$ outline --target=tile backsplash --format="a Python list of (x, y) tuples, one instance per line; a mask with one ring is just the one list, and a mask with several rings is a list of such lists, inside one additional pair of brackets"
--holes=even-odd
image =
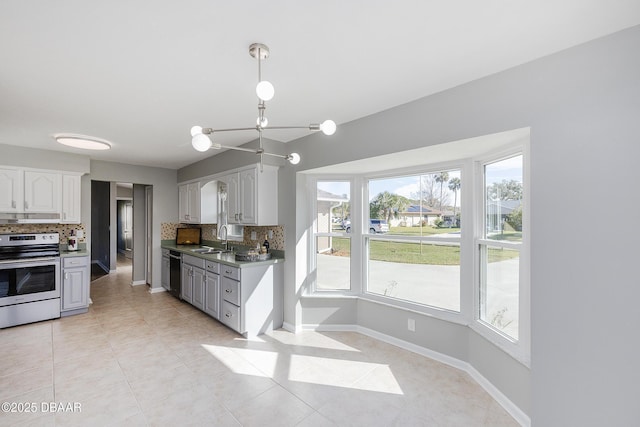
[[(49, 233), (56, 232), (60, 234), (60, 242), (64, 244), (71, 234), (71, 230), (83, 230), (86, 237), (86, 232), (84, 224), (19, 224), (17, 225), (0, 225), (0, 234), (19, 233)], [(270, 229), (273, 233), (273, 238), (269, 239), (270, 249), (284, 250), (284, 227), (279, 225), (274, 226), (245, 226), (244, 231), (244, 238), (243, 245), (251, 247), (255, 247), (258, 242), (261, 246)], [(175, 223), (161, 223), (161, 240), (175, 240), (176, 236), (176, 229), (180, 227), (200, 227), (202, 230), (202, 240), (217, 240), (217, 226), (213, 224), (192, 225)], [(253, 230), (256, 234), (256, 239), (251, 241), (251, 233)], [(85, 243), (85, 238), (78, 240)]]
[[(86, 232), (84, 224), (19, 224), (13, 225), (0, 225), (0, 234), (19, 233), (54, 233), (56, 232), (60, 234), (60, 243), (65, 243), (71, 234), (71, 230), (82, 230), (86, 237)], [(84, 242), (86, 238), (83, 238), (78, 241)]]
[[(244, 240), (241, 245), (255, 247), (258, 242), (261, 246), (265, 239), (265, 234), (266, 236), (271, 229), (273, 233), (273, 238), (269, 239), (270, 249), (280, 250), (284, 250), (284, 227), (279, 225), (274, 226), (244, 226)], [(176, 229), (180, 227), (200, 227), (202, 230), (202, 240), (217, 240), (217, 225), (213, 224), (192, 225), (176, 223), (161, 223), (161, 240), (175, 240), (176, 236)], [(256, 240), (251, 240), (251, 234), (253, 230), (256, 234)]]

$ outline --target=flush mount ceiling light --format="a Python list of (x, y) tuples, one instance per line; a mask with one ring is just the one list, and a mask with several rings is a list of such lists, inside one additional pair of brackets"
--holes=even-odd
[(59, 143), (68, 146), (76, 148), (92, 150), (107, 150), (111, 148), (111, 143), (103, 139), (90, 136), (75, 134), (56, 134), (52, 137)]
[[(275, 93), (273, 85), (269, 82), (261, 79), (261, 61), (269, 56), (269, 49), (265, 44), (255, 43), (249, 46), (249, 52), (252, 57), (257, 59), (258, 65), (258, 83), (256, 87), (256, 93), (258, 97), (258, 114), (255, 126), (243, 128), (233, 128), (223, 129), (203, 128), (199, 126), (191, 127), (192, 145), (195, 150), (202, 152), (212, 149), (229, 149), (250, 152), (260, 156), (260, 164), (262, 165), (264, 155), (272, 156), (287, 159), (291, 164), (298, 164), (300, 161), (300, 156), (296, 153), (283, 155), (265, 152), (263, 148), (262, 136), (263, 130), (298, 129), (307, 129), (311, 131), (321, 131), (326, 135), (333, 135), (336, 130), (336, 124), (331, 120), (327, 120), (320, 124), (310, 124), (307, 126), (268, 126), (269, 122), (265, 116), (265, 111), (266, 107), (265, 102), (271, 100)], [(257, 131), (259, 135), (259, 149), (252, 149), (240, 147), (226, 146), (212, 142), (211, 138), (214, 133), (218, 132), (241, 131), (246, 131), (249, 130)]]

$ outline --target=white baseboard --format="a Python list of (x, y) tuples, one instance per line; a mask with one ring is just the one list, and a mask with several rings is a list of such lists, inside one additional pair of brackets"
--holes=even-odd
[(356, 332), (360, 332), (358, 326), (354, 325), (330, 324), (307, 324), (301, 326), (301, 329), (307, 331), (324, 331), (331, 332), (331, 331), (335, 332), (339, 331)]
[(138, 281), (133, 281), (131, 282), (131, 286), (147, 285), (146, 280), (136, 280)]
[(384, 334), (374, 330), (355, 325), (332, 325), (306, 324), (301, 326), (301, 330), (316, 331), (341, 331), (339, 332), (347, 331), (356, 332), (421, 355), (461, 370), (467, 373), (499, 404), (523, 427), (529, 427), (531, 423), (530, 417), (526, 414), (486, 378), (469, 363), (458, 359), (400, 339)]
[(152, 294), (157, 293), (165, 292), (167, 291), (165, 288), (161, 287), (155, 287), (157, 288), (150, 287), (148, 292)]
[(289, 323), (285, 322), (283, 322), (282, 328), (288, 331), (293, 333), (297, 333), (302, 332), (302, 328), (301, 327), (297, 327), (297, 328), (293, 325)]

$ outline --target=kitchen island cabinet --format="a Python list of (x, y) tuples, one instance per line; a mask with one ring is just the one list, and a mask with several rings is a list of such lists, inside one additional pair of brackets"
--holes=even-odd
[(259, 265), (249, 268), (240, 268), (229, 266), (221, 266), (221, 300), (220, 321), (232, 329), (244, 335), (255, 336), (282, 326), (282, 264), (271, 264), (269, 265)]
[(178, 245), (163, 244), (163, 248), (182, 252), (182, 300), (193, 305), (235, 331), (245, 336), (254, 336), (281, 327), (283, 323), (283, 259), (282, 255), (274, 256), (271, 260), (254, 262), (235, 261), (233, 254), (194, 254), (193, 247), (182, 247)]

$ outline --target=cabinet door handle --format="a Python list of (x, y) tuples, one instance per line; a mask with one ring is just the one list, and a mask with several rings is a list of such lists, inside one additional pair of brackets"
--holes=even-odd
[(239, 215), (239, 220), (242, 221), (243, 217), (242, 219), (243, 214), (241, 212)]
[(63, 214), (63, 219), (66, 220), (67, 218), (67, 214), (65, 211)]
[(12, 205), (11, 203), (12, 208), (16, 208), (16, 201), (14, 200), (12, 200)]
[(67, 272), (65, 272), (64, 279), (67, 280), (68, 280), (68, 277), (69, 273)]
[(29, 208), (28, 202), (26, 200), (24, 203), (25, 210)]
[(228, 318), (231, 318), (232, 316), (232, 314), (228, 312), (224, 315)]
[(229, 289), (225, 289), (225, 292), (227, 293), (231, 293), (233, 292)]

